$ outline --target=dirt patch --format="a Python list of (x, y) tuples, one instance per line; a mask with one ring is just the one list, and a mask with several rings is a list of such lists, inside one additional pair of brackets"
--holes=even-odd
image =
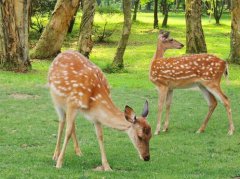
[(21, 93), (13, 93), (9, 95), (11, 98), (22, 100), (20, 99), (36, 99), (40, 97), (38, 95), (34, 95)]

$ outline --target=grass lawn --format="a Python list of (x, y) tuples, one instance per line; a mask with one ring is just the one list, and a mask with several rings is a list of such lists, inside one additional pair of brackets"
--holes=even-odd
[[(175, 90), (172, 107), (169, 132), (152, 137), (150, 144), (151, 159), (148, 163), (140, 160), (137, 153), (126, 134), (104, 127), (106, 153), (113, 172), (96, 172), (91, 169), (101, 164), (100, 153), (93, 125), (79, 115), (77, 122), (77, 133), (83, 155), (80, 159), (74, 154), (72, 140), (68, 145), (63, 166), (61, 170), (54, 169), (55, 162), (51, 160), (55, 145), (57, 130), (57, 116), (53, 108), (48, 90), (45, 86), (48, 68), (51, 62), (46, 60), (40, 61), (32, 61), (33, 70), (29, 73), (23, 74), (1, 71), (0, 78), (0, 178), (165, 178), (228, 178), (240, 176), (240, 136), (239, 132), (240, 118), (240, 67), (236, 65), (230, 65), (230, 85), (226, 84), (225, 80), (222, 81), (222, 88), (231, 101), (233, 117), (236, 130), (234, 136), (227, 136), (228, 122), (226, 112), (222, 104), (218, 105), (209, 123), (205, 133), (201, 134), (194, 133), (200, 126), (208, 110), (207, 104), (199, 91), (193, 90)], [(133, 24), (131, 37), (124, 57), (126, 73), (114, 74), (106, 74), (112, 89), (112, 97), (118, 107), (122, 109), (127, 104), (134, 108), (136, 112), (140, 115), (145, 99), (148, 99), (150, 104), (150, 113), (148, 118), (153, 130), (155, 130), (157, 114), (157, 91), (148, 79), (149, 64), (156, 48), (157, 31), (152, 29), (153, 13), (139, 13), (137, 22)], [(203, 18), (203, 26), (209, 53), (215, 54), (224, 59), (228, 58), (229, 50), (230, 17), (226, 14), (221, 21), (222, 25), (218, 26), (214, 25), (214, 19), (210, 23), (207, 18)], [(109, 43), (95, 45), (91, 55), (91, 60), (103, 69), (112, 61), (121, 32), (121, 15), (109, 20), (110, 28), (117, 28)], [(173, 38), (185, 43), (185, 24), (184, 15), (171, 13), (169, 19), (169, 26), (166, 30), (170, 31)], [(73, 33), (67, 37), (64, 43), (63, 50), (70, 48), (77, 49), (79, 21), (75, 24)], [(185, 48), (178, 50), (170, 50), (166, 52), (166, 56), (177, 56), (185, 53)], [(95, 24), (103, 24), (102, 18), (97, 14)], [(32, 31), (30, 40), (33, 45), (37, 41)]]

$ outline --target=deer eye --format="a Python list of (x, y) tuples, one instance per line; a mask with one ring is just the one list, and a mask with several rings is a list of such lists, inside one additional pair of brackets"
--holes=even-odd
[(172, 42), (173, 40), (174, 39), (170, 39), (168, 40)]
[(140, 140), (142, 140), (144, 139), (140, 136), (138, 136), (139, 141)]

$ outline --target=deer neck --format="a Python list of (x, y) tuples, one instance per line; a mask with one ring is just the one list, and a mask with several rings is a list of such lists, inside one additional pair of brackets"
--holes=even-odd
[(100, 102), (95, 105), (94, 110), (88, 114), (90, 118), (92, 118), (94, 121), (99, 122), (105, 126), (116, 129), (122, 131), (126, 131), (131, 127), (131, 123), (126, 120), (125, 117), (124, 113), (119, 110), (114, 104), (110, 98), (108, 100), (104, 100), (104, 103)]
[(158, 42), (156, 51), (153, 59), (155, 60), (160, 59), (162, 58), (166, 49), (164, 48), (162, 43), (160, 42)]

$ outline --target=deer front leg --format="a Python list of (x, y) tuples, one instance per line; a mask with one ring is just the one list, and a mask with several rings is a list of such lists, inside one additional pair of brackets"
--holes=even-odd
[(111, 171), (112, 169), (110, 167), (106, 157), (103, 141), (103, 133), (102, 128), (100, 123), (96, 122), (95, 124), (95, 128), (98, 141), (100, 149), (101, 154), (102, 166), (97, 167), (95, 170)]
[(74, 124), (74, 121), (76, 117), (77, 113), (77, 109), (76, 109), (69, 105), (67, 108), (66, 119), (66, 129), (64, 143), (62, 147), (61, 153), (60, 154), (57, 160), (56, 168), (61, 168), (63, 160), (63, 159), (67, 145), (70, 138), (71, 137)]
[(62, 134), (65, 123), (65, 119), (63, 120), (59, 120), (58, 130), (57, 139), (55, 150), (53, 156), (53, 160), (57, 160), (60, 153), (60, 147)]
[(55, 109), (59, 118), (58, 130), (57, 139), (55, 150), (52, 158), (53, 160), (57, 160), (60, 153), (60, 149), (61, 141), (62, 133), (65, 125), (66, 115), (65, 111), (63, 110), (64, 109), (58, 106), (55, 106)]
[(164, 125), (163, 132), (166, 132), (168, 130), (169, 122), (170, 109), (172, 101), (173, 91), (174, 90), (169, 90), (167, 94), (166, 103), (166, 116)]
[(158, 107), (158, 115), (157, 126), (154, 134), (157, 135), (160, 133), (161, 125), (161, 120), (163, 107), (165, 102), (168, 91), (168, 88), (166, 87), (160, 87), (158, 88), (159, 92), (159, 96)]

